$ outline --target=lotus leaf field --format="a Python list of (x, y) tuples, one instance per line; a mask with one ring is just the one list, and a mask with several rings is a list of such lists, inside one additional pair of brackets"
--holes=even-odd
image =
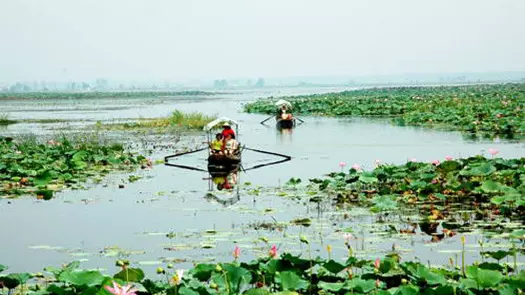
[(113, 144), (101, 142), (99, 136), (93, 135), (94, 137), (72, 138), (65, 136), (45, 142), (39, 142), (34, 138), (0, 138), (0, 182), (1, 186), (0, 196), (7, 197), (12, 197), (23, 194), (35, 194), (38, 198), (49, 199), (53, 197), (53, 193), (66, 187), (79, 188), (81, 184), (91, 178), (95, 180), (99, 177), (107, 174), (113, 170), (129, 171), (135, 169), (142, 164), (147, 166), (148, 160), (142, 156), (128, 153), (121, 144)]
[[(509, 138), (523, 138), (525, 134), (525, 84), (503, 84), (499, 85), (422, 87), (406, 87), (371, 89), (365, 89), (335, 93), (288, 97), (283, 98), (292, 102), (295, 114), (312, 115), (337, 116), (389, 117), (394, 124), (430, 127), (461, 131), (472, 134), (478, 133), (491, 137), (499, 136)], [(266, 98), (245, 105), (244, 110), (249, 113), (258, 113), (273, 114), (275, 110), (274, 102), (278, 99)]]
[(504, 159), (500, 158), (488, 159), (482, 156), (477, 156), (464, 159), (449, 159), (442, 162), (437, 160), (430, 163), (414, 162), (410, 161), (404, 165), (391, 165), (378, 163), (376, 168), (372, 171), (364, 171), (358, 166), (354, 166), (348, 173), (342, 172), (332, 172), (324, 179), (311, 179), (310, 181), (318, 191), (326, 191), (330, 195), (335, 196), (335, 201), (339, 203), (357, 203), (370, 206), (376, 211), (397, 209), (398, 204), (438, 204), (445, 205), (453, 203), (476, 204), (480, 210), (486, 210), (496, 214), (522, 219), (525, 206), (525, 158), (517, 159)]
[[(476, 265), (466, 265), (435, 268), (419, 263), (402, 261), (396, 252), (392, 252), (382, 259), (370, 260), (363, 260), (350, 256), (341, 262), (330, 259), (317, 258), (306, 258), (285, 253), (279, 255), (278, 250), (273, 246), (269, 249), (268, 256), (247, 262), (240, 262), (241, 249), (237, 248), (233, 251), (234, 261), (230, 263), (206, 264), (198, 264), (188, 271), (174, 270), (172, 264), (157, 268), (158, 278), (145, 278), (144, 272), (139, 268), (130, 267), (130, 261), (120, 260), (115, 264), (121, 268), (114, 276), (105, 275), (97, 270), (79, 270), (79, 262), (74, 262), (59, 268), (47, 268), (44, 273), (15, 273), (0, 275), (0, 284), (12, 294), (15, 289), (20, 294), (198, 294), (344, 294), (520, 294), (525, 287), (525, 271), (518, 272), (512, 265), (491, 261)], [(308, 244), (308, 239), (301, 238), (302, 243)], [(5, 270), (6, 266), (0, 265), (0, 271)], [(513, 251), (504, 255), (515, 255)]]

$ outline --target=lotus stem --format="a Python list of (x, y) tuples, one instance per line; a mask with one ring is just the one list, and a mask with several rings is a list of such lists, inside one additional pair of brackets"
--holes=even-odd
[(514, 241), (512, 244), (513, 257), (513, 261), (514, 273), (516, 274), (518, 273), (517, 260), (517, 254), (518, 250), (517, 252)]
[(465, 278), (465, 244), (466, 240), (464, 236), (461, 237), (462, 249), (462, 257), (461, 268), (462, 274)]

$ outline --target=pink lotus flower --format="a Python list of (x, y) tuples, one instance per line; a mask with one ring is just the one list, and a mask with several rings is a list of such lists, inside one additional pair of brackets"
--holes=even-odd
[(447, 155), (446, 157), (445, 155), (445, 160), (449, 161), (453, 160), (453, 157), (449, 155)]
[(409, 162), (417, 162), (417, 159), (416, 158), (413, 158), (409, 159)]
[(347, 165), (346, 162), (340, 162), (339, 165), (340, 168), (342, 169)]
[(239, 258), (241, 253), (241, 249), (236, 245), (233, 252), (233, 256), (236, 260), (237, 259)]
[(362, 169), (360, 165), (358, 164), (353, 164), (351, 168), (357, 171), (361, 171)]
[(431, 162), (431, 164), (436, 165), (436, 166), (440, 164), (440, 161), (439, 160), (435, 160)]
[(375, 282), (376, 288), (380, 288), (381, 284), (381, 281), (378, 279), (376, 279), (376, 284)]
[(381, 260), (378, 258), (377, 258), (374, 263), (374, 267), (377, 269), (379, 269)]
[(344, 240), (347, 242), (352, 239), (354, 238), (352, 234), (350, 233), (344, 233), (343, 236)]
[(277, 249), (275, 245), (272, 245), (271, 249), (269, 251), (269, 255), (270, 257), (275, 259), (276, 258), (278, 257)]
[(374, 162), (377, 168), (378, 167), (381, 165), (381, 160), (377, 159), (374, 161)]
[(434, 178), (431, 182), (432, 184), (436, 184), (438, 181), (435, 179)]
[(488, 151), (488, 153), (492, 155), (493, 156), (494, 156), (499, 153), (499, 150), (491, 148), (489, 148)]
[(136, 295), (136, 293), (135, 292), (139, 290), (132, 288), (132, 285), (127, 285), (123, 287), (114, 281), (113, 282), (113, 288), (109, 286), (105, 286), (105, 289), (114, 295)]

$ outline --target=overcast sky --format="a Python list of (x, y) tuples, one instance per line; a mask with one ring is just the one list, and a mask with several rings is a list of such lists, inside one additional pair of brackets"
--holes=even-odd
[(0, 81), (55, 79), (93, 79), (99, 77), (130, 80), (157, 79), (177, 80), (194, 78), (207, 79), (241, 77), (265, 77), (396, 74), (411, 72), (465, 72), (525, 70), (525, 0), (317, 0), (237, 0), (185, 0), (0, 0)]

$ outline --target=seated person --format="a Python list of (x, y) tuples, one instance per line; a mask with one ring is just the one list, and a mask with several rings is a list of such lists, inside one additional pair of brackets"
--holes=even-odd
[(224, 144), (223, 137), (224, 136), (220, 133), (217, 133), (216, 135), (216, 139), (211, 142), (210, 143), (211, 154), (218, 154), (222, 153)]
[(291, 120), (292, 118), (292, 114), (288, 113), (288, 107), (287, 109), (286, 105), (282, 105), (280, 109), (279, 108), (277, 117), (280, 119), (285, 120)]
[(223, 129), (222, 134), (225, 139), (227, 134), (231, 134), (233, 139), (235, 139), (235, 133), (233, 129), (231, 128), (230, 124), (226, 122), (226, 123), (223, 124)]
[(237, 153), (239, 146), (238, 142), (232, 137), (232, 134), (227, 134), (225, 137), (224, 144), (225, 142), (225, 148), (224, 153), (227, 155), (233, 155)]
[(281, 119), (284, 120), (291, 120), (292, 118), (292, 114), (286, 112), (286, 110), (283, 110), (281, 114)]

